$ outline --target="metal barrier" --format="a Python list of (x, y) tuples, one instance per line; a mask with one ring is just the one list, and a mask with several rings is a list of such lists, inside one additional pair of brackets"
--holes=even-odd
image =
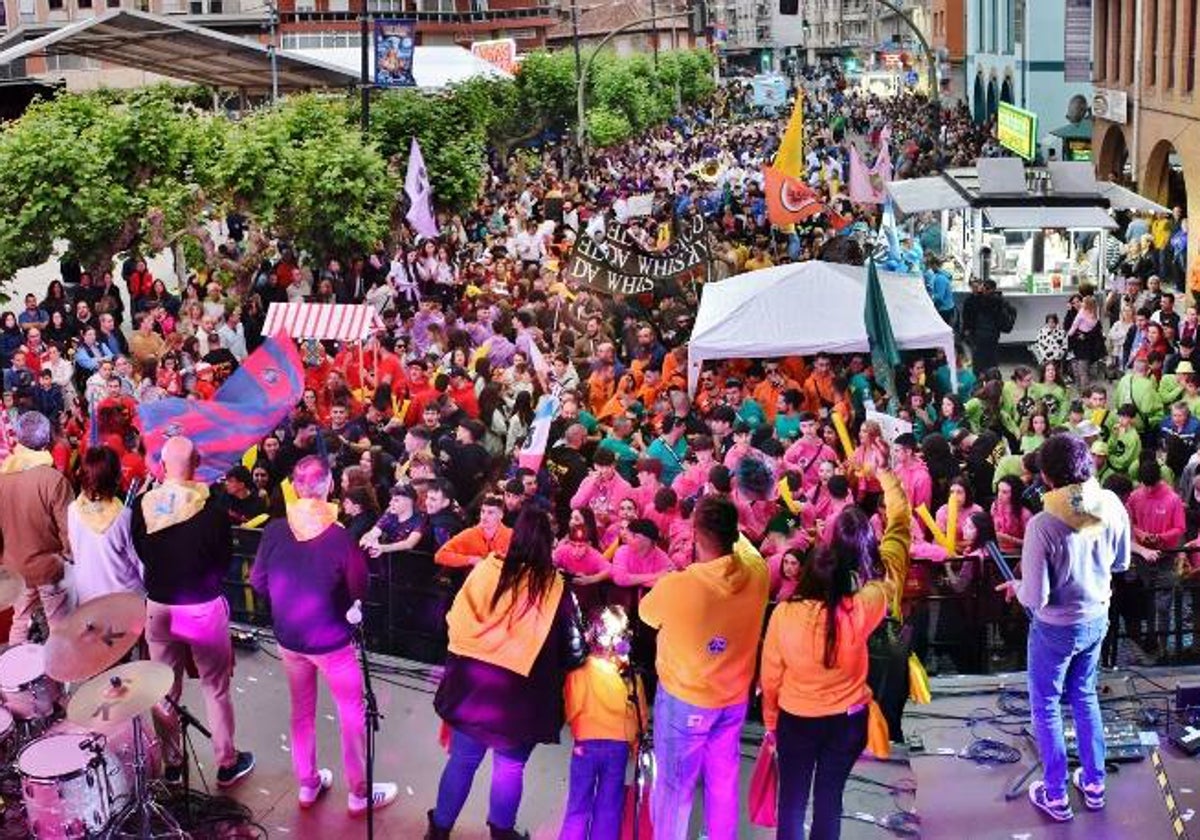
[[(934, 672), (947, 660), (958, 673), (981, 674), (1025, 668), (1028, 619), (1017, 604), (1007, 604), (995, 588), (1003, 579), (993, 562), (980, 556), (933, 561), (913, 558), (904, 600), (905, 625), (911, 636), (911, 647)], [(445, 617), (466, 571), (437, 569), (430, 553), (414, 551), (384, 555), (372, 561), (370, 591), (363, 607), (369, 648), (431, 664), (443, 662), (447, 645)], [(1105, 646), (1105, 665), (1115, 665), (1122, 640), (1133, 641), (1140, 649), (1152, 648), (1165, 664), (1200, 660), (1200, 577), (1179, 579), (1154, 567), (1144, 564), (1135, 556), (1132, 570), (1115, 579), (1109, 636)], [(249, 586), (249, 575), (262, 531), (234, 528), (234, 556), (224, 585), (233, 620), (257, 626), (270, 625), (270, 604)], [(614, 599), (602, 587), (589, 587), (588, 597), (581, 597), (584, 608)], [(1160, 552), (1165, 558), (1189, 552), (1184, 548)], [(1020, 555), (1004, 555), (1015, 567)], [(637, 628), (635, 598), (630, 615)]]

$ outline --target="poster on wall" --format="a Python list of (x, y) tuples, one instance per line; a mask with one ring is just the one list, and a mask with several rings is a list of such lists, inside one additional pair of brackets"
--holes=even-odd
[(1064, 44), (1064, 81), (1071, 83), (1089, 83), (1091, 79), (1092, 43), (1092, 0), (1066, 0), (1065, 11)]
[(383, 88), (412, 87), (416, 85), (413, 73), (413, 58), (415, 50), (415, 23), (411, 21), (397, 20), (377, 20), (375, 24), (375, 86)]

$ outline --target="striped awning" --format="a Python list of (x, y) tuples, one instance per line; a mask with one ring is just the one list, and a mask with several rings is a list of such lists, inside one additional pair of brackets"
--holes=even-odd
[(361, 341), (377, 331), (384, 329), (384, 324), (374, 307), (366, 304), (326, 304), (297, 302), (293, 303), (270, 303), (262, 332), (265, 337), (281, 331), (296, 339), (308, 339), (350, 341)]

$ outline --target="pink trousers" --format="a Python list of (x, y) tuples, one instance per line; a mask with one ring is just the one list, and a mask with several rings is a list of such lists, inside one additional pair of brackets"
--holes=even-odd
[(315, 787), (319, 782), (315, 733), (318, 672), (325, 678), (336, 706), (340, 725), (343, 763), (349, 789), (360, 796), (366, 796), (366, 737), (365, 708), (362, 677), (355, 647), (351, 644), (326, 654), (303, 654), (278, 646), (288, 682), (291, 698), (291, 751), (294, 771), (300, 786)]
[(26, 642), (37, 608), (40, 603), (49, 624), (66, 615), (68, 603), (68, 592), (61, 580), (59, 582), (24, 589), (13, 606), (13, 616), (8, 641), (11, 646)]
[[(219, 767), (231, 766), (236, 760), (234, 713), (230, 693), (233, 658), (229, 629), (229, 607), (223, 597), (209, 602), (189, 605), (169, 605), (147, 600), (147, 622), (145, 634), (151, 660), (169, 665), (176, 677), (169, 697), (179, 700), (189, 650), (199, 672), (208, 726), (211, 731), (214, 757)], [(155, 716), (164, 742), (164, 754), (168, 765), (181, 764), (183, 758), (178, 717), (166, 704), (160, 706)]]

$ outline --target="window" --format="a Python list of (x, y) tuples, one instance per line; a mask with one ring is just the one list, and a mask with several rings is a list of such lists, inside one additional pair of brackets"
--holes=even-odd
[(83, 9), (88, 9), (92, 8), (92, 0), (77, 0), (78, 8)]
[(48, 53), (45, 58), (47, 70), (52, 72), (94, 70), (99, 69), (101, 65), (99, 61), (81, 55)]
[(1162, 46), (1164, 87), (1168, 90), (1174, 90), (1176, 83), (1176, 49), (1177, 45), (1175, 28), (1177, 11), (1177, 5), (1176, 0), (1162, 0), (1163, 10), (1163, 19), (1165, 23)]
[(107, 7), (112, 8), (120, 8), (120, 0), (106, 0)]
[(1146, 43), (1144, 47), (1149, 58), (1144, 67), (1144, 84), (1151, 87), (1157, 85), (1158, 65), (1160, 59), (1159, 50), (1158, 27), (1160, 22), (1158, 15), (1158, 0), (1146, 0), (1143, 8), (1144, 20), (1143, 24)]
[(63, 0), (48, 0), (48, 9), (51, 11), (61, 11), (63, 8)]
[(1197, 30), (1200, 23), (1197, 19), (1197, 12), (1198, 0), (1186, 0), (1184, 30), (1187, 34), (1184, 46), (1184, 90), (1190, 94), (1195, 88), (1195, 67), (1197, 43)]

